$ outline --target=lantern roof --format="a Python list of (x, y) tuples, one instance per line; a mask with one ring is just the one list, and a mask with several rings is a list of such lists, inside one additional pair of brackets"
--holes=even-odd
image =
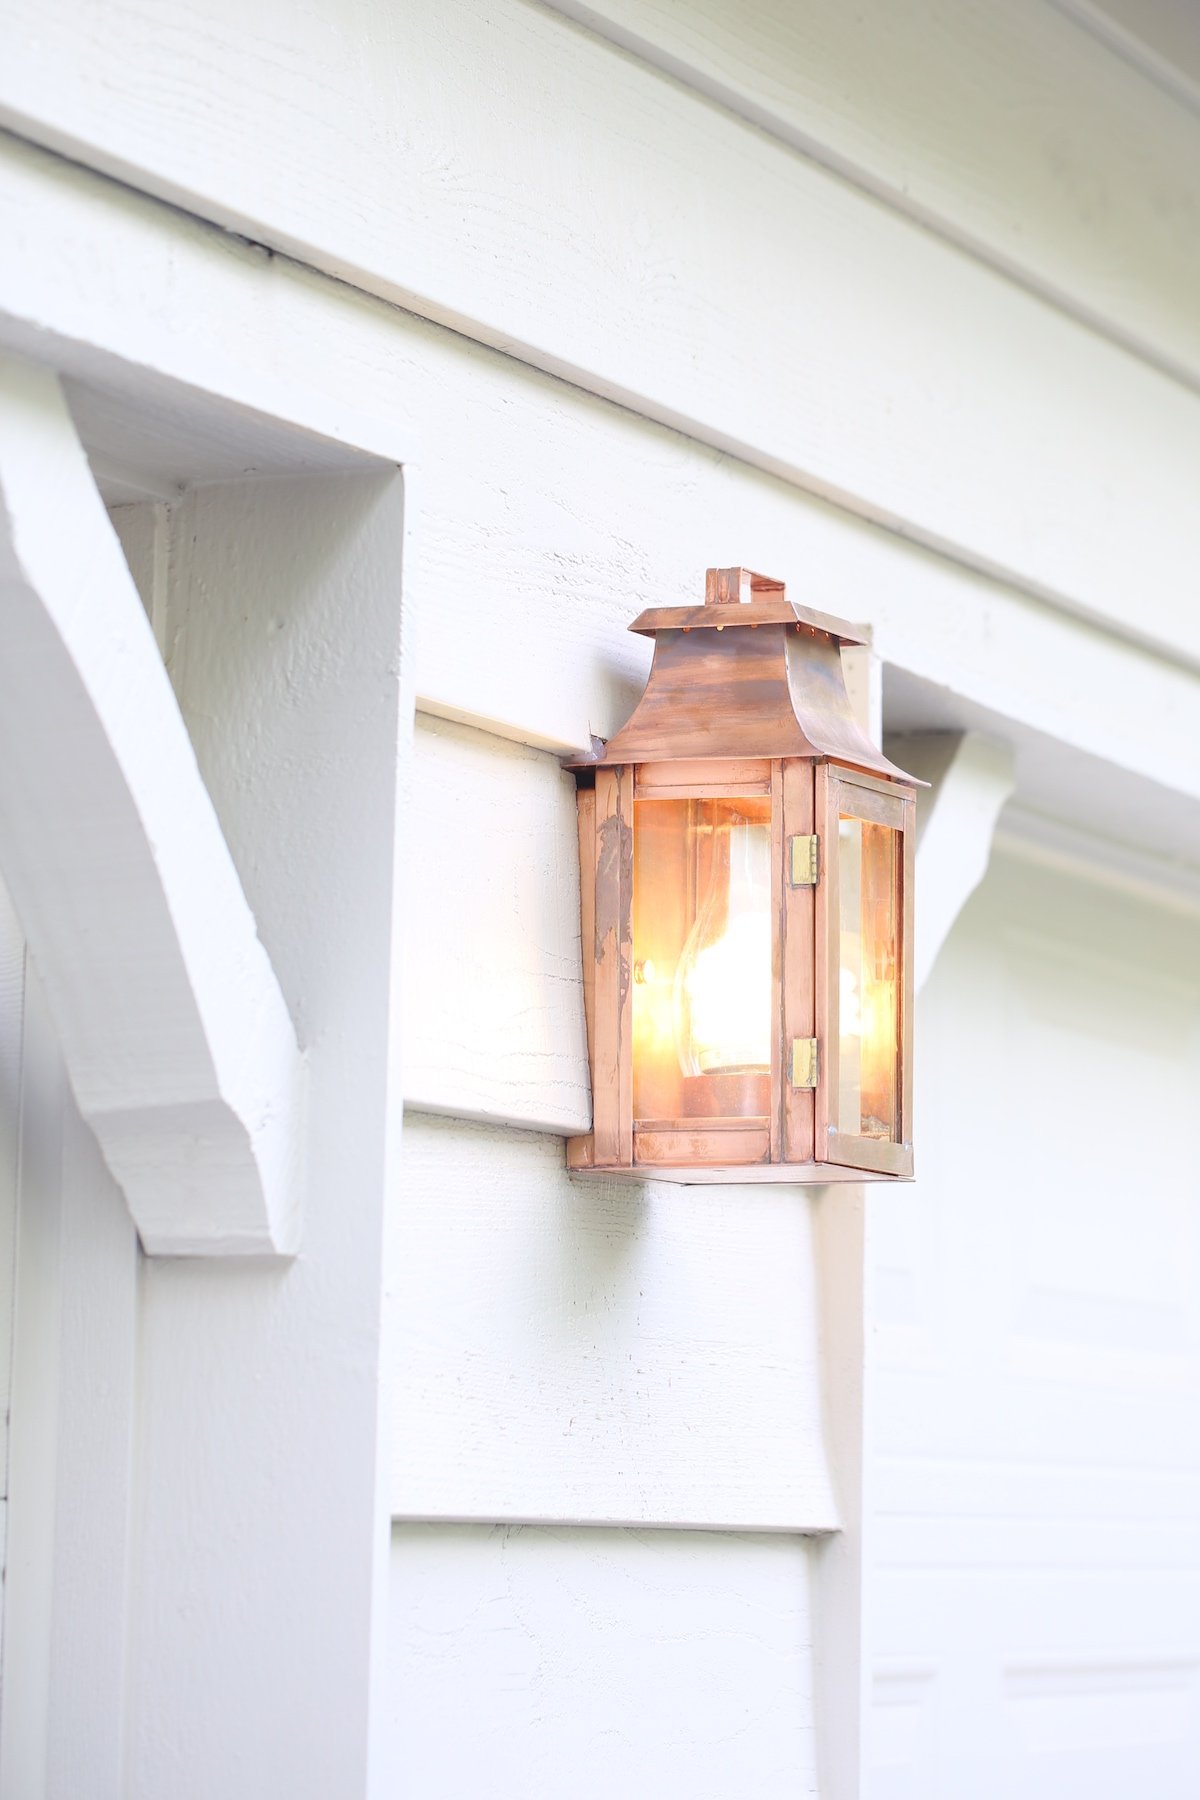
[(696, 607), (665, 607), (646, 609), (630, 624), (629, 631), (652, 637), (662, 630), (725, 629), (730, 626), (759, 626), (763, 624), (800, 624), (829, 637), (841, 645), (862, 646), (870, 643), (870, 629), (787, 600), (785, 583), (743, 568), (709, 569), (706, 573), (706, 595), (704, 604)]
[(869, 643), (869, 630), (787, 600), (785, 583), (741, 568), (707, 570), (704, 604), (692, 607), (659, 607), (643, 611), (629, 629), (655, 639), (654, 659), (647, 686), (631, 717), (606, 744), (566, 761), (576, 769), (662, 761), (743, 758), (799, 758), (838, 761), (908, 785), (921, 785), (886, 758), (859, 727), (846, 691), (840, 649)]

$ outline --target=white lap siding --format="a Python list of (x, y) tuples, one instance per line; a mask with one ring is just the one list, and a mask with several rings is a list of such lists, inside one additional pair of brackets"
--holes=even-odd
[(1156, 1800), (1191, 1800), (1200, 1763), (1200, 1181), (1194, 1145), (1200, 1072), (1200, 916), (1000, 853), (984, 885), (969, 903), (918, 1005), (920, 1127), (925, 1148), (916, 1186), (870, 1200), (872, 1286), (870, 1606), (874, 1645), (870, 1800), (1021, 1794), (1031, 1800), (1154, 1793)]

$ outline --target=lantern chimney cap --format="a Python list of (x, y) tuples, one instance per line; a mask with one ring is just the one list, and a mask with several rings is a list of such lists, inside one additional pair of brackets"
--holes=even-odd
[(637, 634), (651, 636), (662, 630), (720, 629), (767, 624), (795, 624), (815, 634), (823, 634), (838, 644), (865, 645), (871, 641), (870, 629), (787, 600), (785, 582), (741, 567), (707, 569), (704, 601), (703, 606), (650, 608), (641, 613), (628, 628)]

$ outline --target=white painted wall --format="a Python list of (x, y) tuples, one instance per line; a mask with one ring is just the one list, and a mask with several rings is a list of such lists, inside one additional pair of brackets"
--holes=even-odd
[(716, 1800), (751, 1792), (765, 1800), (792, 1800), (819, 1792), (812, 1715), (813, 1659), (809, 1560), (802, 1539), (772, 1536), (507, 1527), (398, 1526), (392, 1540), (392, 1622), (386, 1707), (398, 1755), (387, 1794), (403, 1800), (455, 1800), (474, 1793), (640, 1800), (678, 1794)]
[(378, 1504), (382, 1210), (400, 1108), (391, 1105), (395, 777), (402, 743), (398, 582), (404, 540), (403, 487), (395, 472), (217, 483), (190, 491), (174, 510), (166, 612), (169, 668), (206, 782), (310, 1064), (304, 1240), (296, 1260), (226, 1280), (211, 1262), (147, 1261), (139, 1288), (139, 1518), (132, 1589), (128, 1786), (135, 1794), (241, 1792), (349, 1795), (367, 1790), (377, 1584), (386, 1576), (386, 1526)]
[[(402, 482), (395, 471), (216, 483), (177, 498), (168, 511), (169, 553), (138, 570), (170, 648), (171, 673), (204, 779), (262, 938), (273, 954), (314, 1083), (301, 1153), (307, 1208), (296, 1258), (250, 1261), (232, 1281), (211, 1258), (139, 1260), (134, 1223), (74, 1105), (52, 1016), (37, 985), (25, 1010), (5, 1703), (0, 1786), (6, 1800), (95, 1792), (184, 1796), (239, 1791), (362, 1795), (369, 1781), (378, 1584), (386, 1575), (386, 1518), (379, 1503), (380, 1305), (383, 1200), (400, 1101), (390, 1067), (396, 766), (402, 740), (396, 578), (404, 541)], [(336, 1558), (314, 1556), (315, 1543), (336, 1540)]]
[[(1200, 683), (1188, 663), (1131, 651), (1120, 636), (1081, 627), (1023, 587), (986, 580), (779, 479), (400, 312), (327, 282), (23, 145), (0, 139), (0, 223), (15, 253), (0, 265), (0, 339), (27, 354), (52, 354), (74, 377), (68, 389), (90, 443), (176, 494), (188, 481), (226, 479), (243, 467), (327, 467), (345, 442), (418, 466), (405, 583), (414, 682), (424, 708), (566, 750), (618, 726), (648, 667), (648, 646), (625, 629), (643, 599), (694, 591), (711, 559), (735, 561), (748, 537), (804, 596), (852, 618), (869, 611), (888, 674), (910, 684), (895, 723), (909, 729), (974, 724), (1015, 740), (1020, 791), (1029, 804), (1163, 853), (1200, 830), (1200, 743), (1190, 727)], [(133, 447), (120, 418), (133, 405), (140, 419)], [(344, 347), (340, 359), (321, 354), (332, 334)], [(197, 404), (193, 386), (230, 402)], [(160, 413), (149, 439), (143, 426), (148, 407)]]
[(919, 1003), (921, 1168), (915, 1187), (872, 1197), (870, 1217), (874, 1311), (868, 1595), (873, 1653), (871, 1800), (1089, 1796), (1192, 1796), (1200, 1766), (1200, 1181), (1191, 1149), (1200, 1071), (1200, 913), (1157, 904), (1005, 852), (963, 914)]
[[(1188, 1234), (1175, 1161), (1128, 1151), (1144, 1233), (1129, 1237), (1106, 1146), (1082, 1193), (1064, 1144), (1097, 1104), (1113, 1131), (1108, 923), (1098, 963), (1078, 954), (1096, 903), (1047, 898), (1042, 964), (1003, 922), (1031, 904), (1029, 880), (987, 882), (930, 978), (921, 1185), (870, 1206), (883, 1345), (869, 1431), (879, 1498), (866, 1608), (878, 1624), (882, 1771), (859, 1783), (864, 1211), (855, 1195), (611, 1194), (564, 1177), (560, 1136), (585, 1121), (570, 789), (553, 756), (619, 723), (648, 660), (624, 624), (644, 603), (696, 593), (706, 564), (746, 561), (785, 575), (800, 598), (874, 623), (889, 727), (982, 732), (1011, 746), (1017, 803), (1002, 828), (1042, 855), (1119, 870), (1129, 892), (1198, 891), (1200, 756), (1194, 485), (1200, 353), (1194, 302), (1197, 117), (1078, 1), (903, 8), (753, 0), (736, 25), (717, 4), (352, 5), (322, 12), (13, 0), (0, 121), (0, 345), (57, 368), (125, 544), (237, 871), (313, 1074), (310, 1220), (297, 1262), (274, 1271), (154, 1264), (109, 1319), (106, 1354), (129, 1365), (109, 1453), (136, 1427), (129, 1563), (49, 1538), (24, 1618), (45, 1623), (7, 1794), (79, 1791), (79, 1768), (129, 1794), (364, 1794), (374, 1708), (378, 1794), (629, 1792), (893, 1794), (1057, 1793), (1050, 1770), (1099, 1785), (1103, 1730), (1142, 1736), (1162, 1794), (1186, 1791), (1192, 1644), (1137, 1542), (1152, 1524), (1188, 1569), (1186, 1490), (1161, 1474), (1190, 1382), (1190, 1303), (1163, 1248)], [(63, 1300), (122, 1239), (68, 1112), (34, 1144), (58, 1207), (25, 1244), (48, 1264), (26, 1287), (33, 1379), (87, 1336)], [(1009, 1110), (976, 1153), (977, 1100), (1010, 1101), (1017, 1054), (1036, 1105), (1053, 1107), (1068, 1054), (1089, 1071), (1060, 1138), (1043, 1112), (1017, 1136), (1021, 1178), (998, 1191), (996, 1146), (1015, 1148)], [(1142, 968), (1117, 985), (1144, 1032), (1123, 1086), (1155, 1108), (1183, 1063), (1156, 1043), (1172, 1002)], [(85, 1497), (86, 1381), (69, 1357), (28, 1492), (63, 1448), (68, 1519)], [(45, 1582), (103, 1567), (109, 1580), (45, 1603)], [(62, 1078), (50, 1033), (38, 1055), (51, 1115)], [(1161, 963), (1169, 934), (1143, 902), (1140, 927)], [(390, 941), (408, 918), (404, 1009)], [(118, 1640), (105, 1680), (88, 1687), (89, 1657)]]
[[(0, 90), (0, 118), (10, 126), (311, 265), (504, 349), (873, 518), (1148, 642), (1200, 656), (1189, 574), (1195, 551), (1188, 468), (1200, 444), (1200, 396), (1184, 385), (951, 243), (824, 169), (779, 137), (711, 103), (685, 31), (670, 42), (670, 76), (528, 0), (501, 0), (482, 22), (472, 0), (356, 0), (332, 32), (323, 17), (268, 7), (248, 16), (225, 0), (207, 0), (180, 20), (171, 0), (92, 13), (74, 0), (14, 0), (12, 44)], [(1087, 35), (1068, 32), (1068, 65), (1088, 93), (1082, 122), (1072, 116), (1058, 157), (1094, 153), (1126, 98), (1176, 141), (1191, 141), (1169, 98), (1147, 104), (1140, 72), (1118, 79)], [(1099, 320), (1107, 318), (1111, 260), (1080, 275)], [(950, 43), (961, 56), (977, 29), (969, 0), (958, 0)], [(1028, 56), (1007, 47), (1010, 103), (1021, 107)], [(926, 33), (916, 21), (893, 67), (926, 61)], [(1143, 120), (1133, 116), (1121, 136), (1126, 168), (1142, 155)], [(1159, 198), (1143, 163), (1139, 215)], [(1056, 16), (1035, 31), (1040, 49), (1062, 28)], [(1088, 209), (1087, 193), (1067, 197), (1074, 218)], [(126, 56), (126, 41), (152, 44), (149, 55)]]
[(800, 1190), (768, 1195), (733, 1187), (694, 1190), (656, 1183), (639, 1190), (572, 1179), (564, 1168), (562, 1140), (410, 1116), (391, 1240), (393, 1515), (410, 1518), (827, 1530), (839, 1523), (823, 1430), (815, 1203)]

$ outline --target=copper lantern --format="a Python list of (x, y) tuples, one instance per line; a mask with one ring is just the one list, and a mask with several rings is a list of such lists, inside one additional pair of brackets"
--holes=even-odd
[(911, 1177), (913, 1165), (911, 1115), (913, 780), (886, 759), (857, 726), (844, 685), (840, 647), (865, 641), (853, 626), (787, 601), (783, 584), (741, 569), (709, 570), (703, 606), (643, 611), (630, 628), (656, 640), (650, 681), (630, 720), (606, 743), (569, 761), (578, 785), (584, 975), (594, 1128), (568, 1144), (568, 1162), (577, 1171), (680, 1181), (820, 1182)]

